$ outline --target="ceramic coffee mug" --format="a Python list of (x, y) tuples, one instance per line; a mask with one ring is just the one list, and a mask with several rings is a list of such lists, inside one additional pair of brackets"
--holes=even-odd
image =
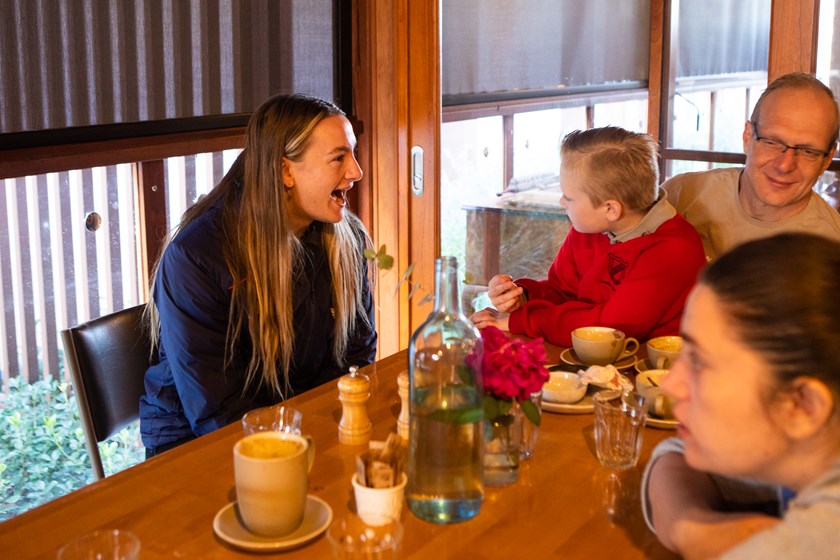
[(640, 347), (636, 338), (626, 337), (624, 333), (613, 328), (592, 326), (575, 329), (571, 334), (574, 351), (578, 358), (586, 365), (598, 365), (602, 366), (615, 363), (622, 359), (635, 354)]
[(670, 369), (682, 351), (683, 341), (682, 337), (678, 336), (660, 336), (649, 340), (646, 345), (648, 361), (652, 368), (659, 369)]
[(249, 435), (239, 440), (234, 447), (234, 467), (238, 510), (243, 523), (250, 532), (266, 537), (278, 537), (291, 533), (302, 523), (307, 496), (309, 472), (314, 459), (314, 448), (309, 438), (295, 434), (267, 431)]
[(673, 419), (673, 407), (675, 403), (674, 398), (663, 393), (660, 386), (665, 377), (669, 374), (669, 370), (661, 369), (650, 369), (639, 373), (636, 377), (635, 384), (637, 392), (647, 399), (649, 415), (663, 419)]

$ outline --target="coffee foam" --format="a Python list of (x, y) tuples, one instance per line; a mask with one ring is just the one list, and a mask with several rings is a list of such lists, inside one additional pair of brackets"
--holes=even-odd
[(242, 440), (239, 446), (239, 451), (242, 455), (253, 458), (262, 459), (289, 458), (299, 454), (303, 451), (304, 447), (300, 442), (293, 440), (289, 440), (271, 436), (264, 437), (261, 435), (258, 437), (250, 437)]
[(658, 340), (650, 341), (650, 345), (654, 348), (661, 351), (670, 352), (680, 352), (682, 349), (682, 340), (674, 340), (664, 339), (662, 340)]

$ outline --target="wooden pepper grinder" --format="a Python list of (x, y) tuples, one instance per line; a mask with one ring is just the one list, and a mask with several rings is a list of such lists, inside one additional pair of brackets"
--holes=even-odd
[(401, 401), (401, 408), (397, 422), (397, 428), (398, 434), (405, 444), (409, 438), (409, 385), (408, 370), (400, 372), (397, 380), (399, 397)]
[(350, 373), (341, 377), (338, 382), (339, 396), (343, 408), (342, 415), (339, 425), (339, 441), (344, 444), (351, 445), (363, 445), (369, 442), (372, 430), (372, 426), (367, 414), (366, 405), (370, 395), (370, 381), (367, 376), (358, 373), (358, 368), (350, 365)]

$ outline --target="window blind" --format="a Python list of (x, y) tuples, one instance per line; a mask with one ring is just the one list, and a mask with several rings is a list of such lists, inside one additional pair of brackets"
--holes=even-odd
[(705, 0), (701, 2), (693, 1), (681, 1), (679, 7), (679, 39), (678, 78), (715, 76), (755, 72), (766, 72), (768, 68), (771, 0)]
[[(442, 79), (444, 104), (449, 105), (514, 98), (525, 98), (647, 85), (649, 69), (650, 1), (644, 0), (443, 0), (442, 9)], [(679, 77), (702, 77), (767, 71), (771, 0), (686, 0), (679, 3)]]
[(0, 10), (0, 134), (102, 125), (250, 113), (266, 98), (278, 92), (300, 92), (336, 99), (335, 0), (2, 0)]
[(581, 89), (604, 88), (617, 89), (624, 85), (647, 84), (649, 66), (650, 0), (474, 0), (442, 0), (442, 79), (444, 104), (459, 104), (485, 99), (554, 95)]

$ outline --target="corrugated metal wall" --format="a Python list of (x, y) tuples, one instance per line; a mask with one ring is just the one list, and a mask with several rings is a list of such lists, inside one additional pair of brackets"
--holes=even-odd
[(250, 112), (273, 93), (297, 91), (334, 99), (334, 0), (3, 0), (0, 4), (0, 133)]

